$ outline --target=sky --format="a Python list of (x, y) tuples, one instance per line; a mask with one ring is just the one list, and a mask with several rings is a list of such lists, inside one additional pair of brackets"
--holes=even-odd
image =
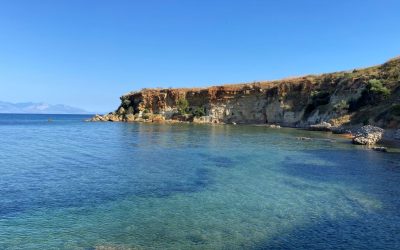
[(144, 1), (126, 0), (0, 0), (0, 101), (15, 102), (44, 102), (52, 104), (65, 104), (101, 113), (115, 110), (119, 104), (119, 96), (130, 91), (154, 87), (183, 87), (206, 86), (260, 80), (269, 80), (292, 76), (345, 70), (379, 64), (400, 54), (400, 1), (396, 0), (290, 0), (242, 0), (148, 0)]

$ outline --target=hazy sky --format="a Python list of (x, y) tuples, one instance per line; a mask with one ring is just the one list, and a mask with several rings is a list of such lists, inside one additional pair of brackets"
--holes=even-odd
[(114, 110), (119, 103), (119, 96), (127, 92), (145, 87), (159, 87), (204, 86), (226, 83), (274, 79), (282, 77), (341, 70), (381, 63), (392, 57), (400, 54), (400, 0), (343, 0), (325, 1), (321, 0), (285, 1), (183, 0), (179, 1), (161, 0), (122, 1), (118, 0), (48, 0), (0, 0), (0, 100), (14, 102), (39, 101), (72, 105), (92, 111), (102, 112)]

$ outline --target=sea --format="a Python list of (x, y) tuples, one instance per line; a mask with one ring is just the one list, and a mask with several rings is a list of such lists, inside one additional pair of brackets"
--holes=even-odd
[[(378, 152), (351, 144), (349, 139), (327, 133), (285, 128), (279, 129), (253, 125), (217, 125), (84, 122), (91, 116), (79, 115), (48, 115), (2, 114), (0, 118), (0, 249), (119, 249), (375, 249), (400, 249), (400, 153), (393, 151), (388, 153)], [(311, 139), (299, 140), (299, 136)]]

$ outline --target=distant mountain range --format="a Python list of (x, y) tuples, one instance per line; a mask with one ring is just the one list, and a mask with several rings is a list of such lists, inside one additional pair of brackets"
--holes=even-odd
[(13, 113), (46, 114), (87, 114), (91, 113), (82, 109), (69, 106), (60, 104), (54, 105), (43, 103), (35, 103), (31, 102), (21, 103), (14, 103), (4, 102), (0, 101), (0, 113)]

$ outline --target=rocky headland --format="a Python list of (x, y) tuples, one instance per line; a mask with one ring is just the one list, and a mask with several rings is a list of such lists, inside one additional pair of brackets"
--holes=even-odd
[[(134, 122), (183, 122), (206, 123), (239, 124), (265, 124), (288, 127), (305, 128), (313, 130), (331, 131), (335, 133), (354, 133), (353, 142), (358, 144), (373, 145), (381, 139), (385, 128), (393, 131), (393, 138), (400, 138), (400, 132), (395, 132), (400, 126), (400, 56), (377, 66), (361, 69), (317, 75), (309, 75), (301, 77), (278, 80), (216, 86), (206, 88), (144, 89), (126, 94), (121, 97), (121, 103), (115, 112), (104, 115), (96, 115), (91, 121)], [(364, 125), (369, 126), (359, 130)]]

